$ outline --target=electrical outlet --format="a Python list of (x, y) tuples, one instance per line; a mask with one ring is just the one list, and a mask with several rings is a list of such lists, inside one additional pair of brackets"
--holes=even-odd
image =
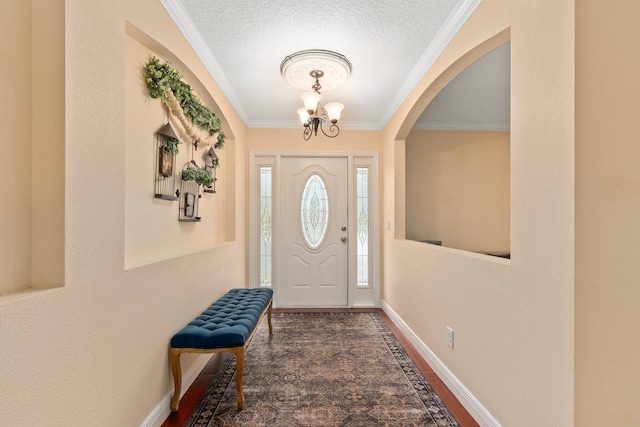
[(454, 347), (454, 332), (452, 328), (448, 327), (446, 328), (447, 334), (447, 345), (451, 348), (453, 349)]

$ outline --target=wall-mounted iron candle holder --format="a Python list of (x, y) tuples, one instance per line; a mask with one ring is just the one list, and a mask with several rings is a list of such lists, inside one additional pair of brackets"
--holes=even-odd
[(205, 164), (205, 170), (209, 171), (212, 175), (214, 179), (212, 185), (204, 187), (204, 192), (216, 194), (216, 189), (217, 175), (216, 170), (219, 164), (218, 165), (219, 159), (212, 146), (207, 151), (204, 156)]
[(184, 165), (181, 172), (181, 181), (179, 215), (179, 221), (184, 222), (199, 222), (201, 218), (198, 213), (199, 208), (200, 192), (200, 185), (193, 179), (184, 179), (189, 177), (189, 170), (199, 169), (198, 165), (192, 160)]
[(156, 149), (158, 157), (156, 164), (155, 192), (154, 197), (161, 199), (174, 201), (178, 200), (175, 182), (175, 152), (177, 149), (178, 139), (170, 124), (167, 123), (155, 133), (156, 139)]

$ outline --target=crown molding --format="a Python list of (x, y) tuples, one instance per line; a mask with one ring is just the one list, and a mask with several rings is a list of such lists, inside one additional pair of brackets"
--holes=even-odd
[[(348, 129), (369, 130), (380, 130), (384, 127), (435, 61), (444, 49), (482, 0), (463, 0), (458, 4), (434, 39), (429, 45), (396, 94), (383, 114), (378, 121), (354, 122), (346, 122), (340, 124)], [(186, 11), (178, 0), (160, 0), (163, 6), (223, 92), (246, 126), (250, 128), (294, 128), (299, 127), (299, 121), (251, 121), (242, 105), (236, 92), (229, 82), (222, 69)]]
[(278, 129), (291, 129), (302, 128), (301, 120), (254, 120), (247, 124), (247, 127), (252, 128)]
[(457, 122), (417, 122), (411, 130), (441, 130), (480, 131), (510, 131), (510, 123), (479, 123)]
[(195, 25), (179, 1), (175, 0), (160, 0), (161, 3), (193, 49), (229, 101), (244, 123), (248, 124), (248, 117), (235, 90), (230, 84), (225, 74), (201, 35), (197, 30)]
[(409, 74), (403, 84), (398, 91), (381, 117), (378, 124), (382, 129), (395, 113), (443, 51), (454, 36), (460, 29), (482, 0), (463, 0), (458, 4), (427, 48), (416, 65)]

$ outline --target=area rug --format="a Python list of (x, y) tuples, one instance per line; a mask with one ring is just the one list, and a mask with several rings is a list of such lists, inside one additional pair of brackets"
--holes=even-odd
[(273, 318), (273, 335), (269, 336), (266, 318), (261, 324), (248, 348), (245, 359), (244, 386), (245, 403), (243, 411), (237, 411), (235, 388), (235, 357), (229, 357), (193, 412), (186, 426), (243, 426), (247, 427), (268, 426), (288, 427), (301, 426), (334, 426), (357, 427), (382, 426), (460, 426), (403, 349), (377, 313), (274, 313)]

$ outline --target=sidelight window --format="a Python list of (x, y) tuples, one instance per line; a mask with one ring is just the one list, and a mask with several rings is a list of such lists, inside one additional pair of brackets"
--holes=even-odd
[(272, 166), (261, 166), (260, 169), (260, 234), (259, 238), (260, 242), (260, 286), (269, 288), (272, 284), (272, 230)]
[(357, 259), (357, 287), (365, 287), (369, 286), (369, 187), (369, 167), (356, 167), (356, 173), (357, 180), (356, 185), (356, 197), (357, 201), (356, 205), (357, 237), (356, 259)]

